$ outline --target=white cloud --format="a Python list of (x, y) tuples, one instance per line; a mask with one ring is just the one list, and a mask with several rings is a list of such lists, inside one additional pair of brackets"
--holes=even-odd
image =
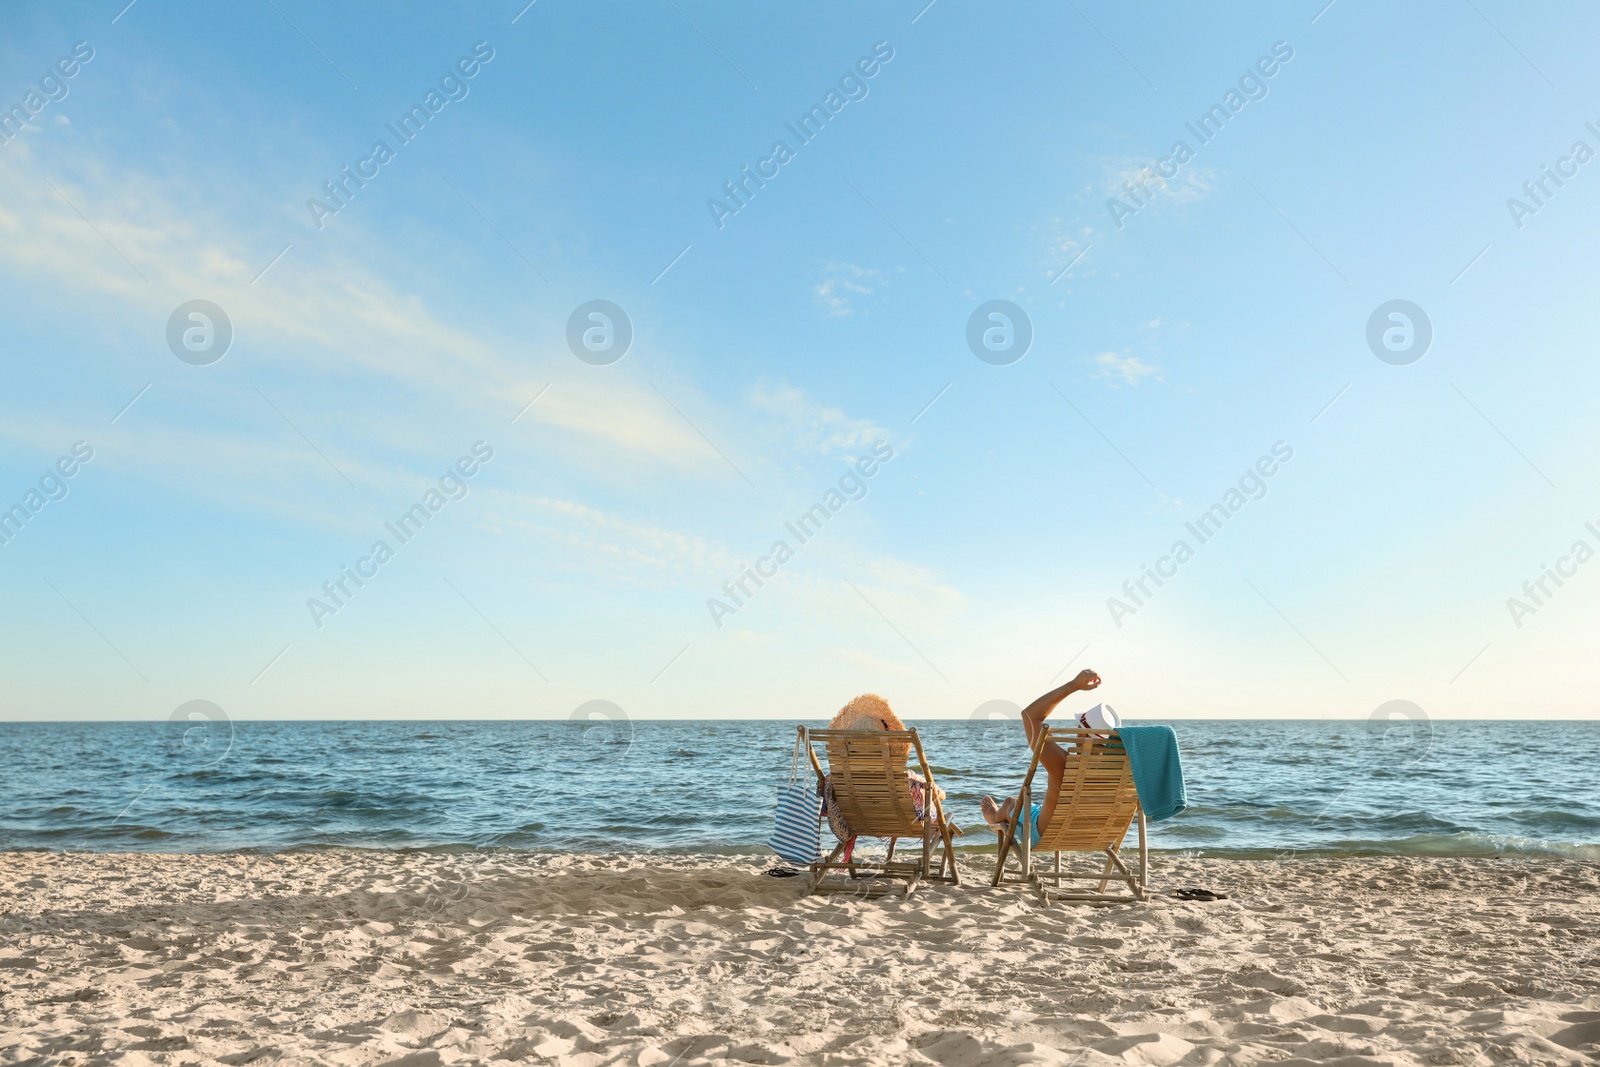
[(1147, 363), (1135, 356), (1123, 355), (1108, 351), (1099, 354), (1094, 359), (1097, 374), (1102, 378), (1113, 381), (1120, 380), (1127, 385), (1136, 386), (1146, 377), (1155, 376), (1155, 381), (1161, 381), (1160, 368)]
[[(414, 435), (417, 405), (448, 412), (471, 424), (503, 425), (547, 384), (552, 390), (519, 420), (522, 428), (541, 423), (558, 431), (556, 448), (575, 462), (603, 465), (625, 452), (630, 463), (668, 467), (700, 477), (724, 477), (724, 462), (649, 383), (623, 371), (600, 378), (573, 359), (558, 339), (533, 352), (521, 338), (501, 336), (480, 321), (439, 312), (445, 301), (403, 289), (365, 264), (389, 261), (380, 242), (348, 227), (336, 241), (293, 230), (274, 232), (251, 217), (244, 185), (237, 201), (220, 199), (216, 189), (189, 189), (181, 179), (85, 159), (54, 158), (47, 176), (27, 143), (13, 141), (0, 174), (0, 270), (47, 302), (57, 300), (126, 338), (149, 339), (141, 348), (160, 348), (160, 336), (150, 337), (176, 304), (201, 294), (223, 306), (235, 326), (232, 364), (245, 359), (286, 379), (288, 391), (349, 401), (330, 431), (344, 439), (317, 436), (318, 444), (343, 454), (352, 465), (392, 463), (393, 447)], [(260, 269), (292, 238), (293, 248), (257, 282)], [(671, 390), (680, 407), (694, 402), (692, 385)], [(370, 402), (400, 390), (405, 401)]]
[(603, 574), (630, 584), (656, 584), (689, 574), (706, 576), (737, 573), (742, 567), (729, 547), (702, 536), (683, 533), (652, 522), (637, 520), (576, 501), (494, 490), (491, 494), (492, 523), (500, 527), (524, 530), (568, 550), (570, 557), (567, 568)]
[(1158, 490), (1156, 494), (1156, 503), (1146, 509), (1146, 514), (1182, 514), (1188, 511), (1188, 505), (1180, 498), (1174, 497)]
[(1040, 225), (1043, 253), (1041, 264), (1047, 277), (1053, 280), (1071, 263), (1073, 276), (1082, 276), (1093, 273), (1095, 267), (1093, 255), (1080, 258), (1080, 253), (1092, 247), (1097, 235), (1093, 227), (1069, 221), (1060, 216), (1053, 216)]
[(945, 583), (937, 572), (921, 565), (890, 557), (861, 557), (841, 553), (838, 565), (870, 601), (870, 606), (862, 602), (861, 595), (845, 586), (832, 590), (839, 602), (853, 612), (861, 612), (868, 623), (878, 619), (874, 608), (902, 627), (928, 632), (951, 625), (966, 606), (966, 598), (958, 589)]
[(823, 278), (813, 289), (815, 303), (833, 317), (843, 317), (855, 314), (852, 297), (873, 295), (877, 287), (889, 284), (889, 279), (876, 269), (864, 268), (848, 263), (829, 263), (822, 269)]
[[(86, 429), (81, 421), (13, 414), (0, 421), (0, 437), (23, 447), (64, 451), (75, 439), (85, 439), (96, 451), (90, 469), (138, 479), (146, 483), (293, 523), (357, 534), (367, 529), (368, 514), (350, 509), (351, 500), (361, 500), (341, 478), (341, 474), (378, 499), (398, 499), (416, 492), (441, 471), (401, 472), (388, 463), (363, 461), (336, 450), (320, 457), (253, 394), (210, 398), (215, 408), (236, 418), (227, 433), (151, 421), (140, 408), (168, 402), (175, 389), (163, 385), (164, 393), (144, 397), (115, 425)], [(452, 457), (446, 455), (437, 465), (442, 470)], [(253, 412), (254, 421), (237, 413), (242, 411)]]
[(852, 417), (839, 408), (818, 402), (803, 390), (787, 385), (754, 387), (749, 394), (751, 405), (777, 419), (777, 427), (792, 447), (805, 452), (826, 455), (853, 454), (869, 450), (874, 442), (881, 439), (892, 443), (895, 439), (891, 432), (869, 420)]
[(786, 541), (796, 555), (755, 591), (750, 603), (762, 609), (747, 615), (741, 607), (736, 629), (765, 626), (798, 610), (807, 619), (826, 621), (829, 626), (896, 639), (855, 591), (839, 577), (844, 573), (886, 616), (923, 631), (950, 625), (966, 605), (963, 595), (926, 567), (900, 559), (872, 555), (850, 541), (844, 529), (830, 525), (801, 545), (776, 517), (770, 529), (750, 534), (750, 544), (738, 548), (700, 534), (682, 532), (655, 521), (638, 519), (577, 501), (494, 490), (489, 521), (497, 528), (531, 533), (554, 548), (554, 558), (540, 556), (556, 569), (604, 578), (616, 586), (646, 589), (687, 589), (704, 598), (726, 596), (721, 583), (738, 579), (777, 539)]
[(1159, 196), (1178, 204), (1190, 204), (1204, 199), (1216, 186), (1216, 175), (1214, 171), (1191, 164), (1184, 166), (1171, 178), (1163, 178), (1148, 161), (1123, 158), (1107, 161), (1102, 193), (1108, 198), (1117, 198), (1137, 208), (1149, 196)]

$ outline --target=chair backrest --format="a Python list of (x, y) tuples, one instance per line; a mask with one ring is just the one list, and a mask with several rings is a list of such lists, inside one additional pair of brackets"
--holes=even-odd
[[(1051, 819), (1040, 826), (1040, 841), (1032, 847), (1035, 852), (1086, 850), (1096, 851), (1119, 847), (1140, 807), (1127, 754), (1117, 733), (1104, 734), (1078, 729), (1047, 728), (1041, 742), (1054, 741), (1066, 750), (1066, 766)], [(1037, 764), (1037, 754), (1028, 776), (1031, 783)], [(1034, 802), (1043, 803), (1044, 797), (1035, 795)]]
[(924, 823), (918, 818), (907, 775), (909, 755), (915, 754), (923, 779), (931, 779), (916, 731), (846, 730), (805, 730), (807, 742), (821, 742), (826, 753), (835, 803), (846, 824), (857, 834), (873, 837), (917, 837), (924, 833)]

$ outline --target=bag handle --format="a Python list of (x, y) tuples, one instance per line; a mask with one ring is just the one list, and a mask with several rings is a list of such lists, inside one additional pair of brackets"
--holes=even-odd
[(792, 756), (791, 765), (787, 781), (790, 786), (798, 783), (798, 771), (803, 741), (803, 728), (797, 728), (796, 740)]

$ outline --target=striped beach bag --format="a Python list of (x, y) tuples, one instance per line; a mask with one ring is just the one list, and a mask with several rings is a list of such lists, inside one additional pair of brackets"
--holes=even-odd
[(799, 780), (799, 768), (802, 742), (798, 736), (788, 780), (777, 788), (777, 807), (774, 831), (766, 844), (780, 857), (792, 863), (809, 865), (817, 860), (820, 840), (821, 799), (813, 789)]

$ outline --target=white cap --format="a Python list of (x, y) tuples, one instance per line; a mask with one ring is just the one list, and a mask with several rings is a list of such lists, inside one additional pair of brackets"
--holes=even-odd
[(1100, 731), (1115, 731), (1121, 726), (1120, 718), (1111, 706), (1104, 704), (1099, 704), (1079, 714), (1077, 718), (1080, 729)]

